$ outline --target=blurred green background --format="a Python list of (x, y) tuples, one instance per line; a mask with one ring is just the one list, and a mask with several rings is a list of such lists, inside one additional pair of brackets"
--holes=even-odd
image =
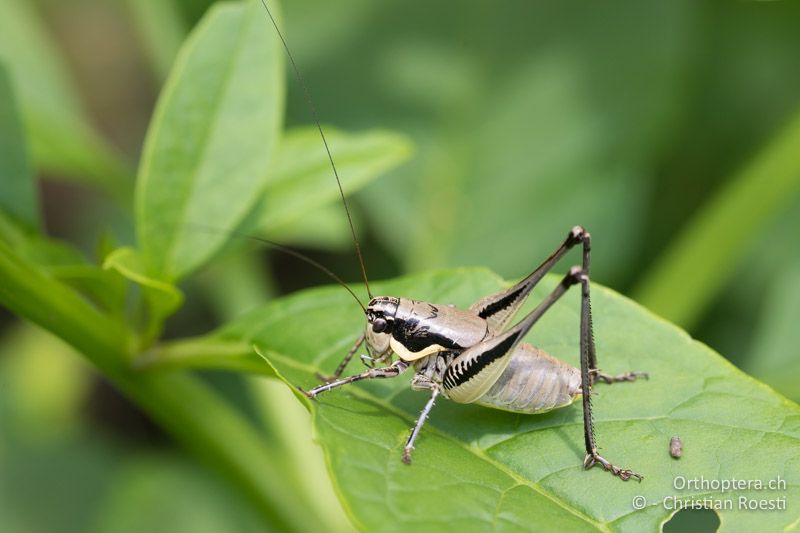
[[(349, 131), (380, 127), (406, 133), (416, 145), (412, 159), (354, 196), (352, 207), (372, 279), (443, 266), (486, 265), (508, 279), (524, 275), (555, 247), (574, 224), (582, 224), (593, 233), (593, 278), (627, 295), (682, 326), (744, 369), (797, 402), (800, 376), (800, 246), (800, 4), (789, 2), (674, 1), (670, 2), (451, 2), (342, 0), (335, 2), (286, 0), (282, 3), (285, 32), (324, 122)], [(261, 518), (216, 476), (194, 462), (65, 344), (5, 313), (0, 334), (0, 531), (259, 530)], [(157, 95), (180, 43), (209, 5), (206, 1), (0, 0), (0, 58), (9, 68), (27, 126), (49, 234), (75, 242), (88, 252), (110, 227), (120, 241), (131, 241), (130, 181)], [(168, 338), (204, 333), (232, 316), (280, 294), (328, 280), (288, 258), (261, 250), (226, 257), (186, 286), (187, 303), (167, 325)], [(280, 385), (249, 377), (213, 375), (211, 380), (262, 423), (334, 529), (350, 528), (334, 497), (319, 452), (311, 442), (307, 414)], [(314, 216), (326, 229), (285, 238), (351, 281), (359, 278), (343, 213), (337, 204)], [(309, 124), (309, 112), (295, 80), (289, 79), (287, 125)]]

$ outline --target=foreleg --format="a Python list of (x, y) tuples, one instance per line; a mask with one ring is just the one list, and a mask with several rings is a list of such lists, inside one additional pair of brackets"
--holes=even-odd
[(339, 378), (347, 366), (358, 349), (364, 342), (366, 333), (362, 333), (353, 346), (337, 367), (332, 376), (326, 376), (318, 372), (316, 373), (316, 377), (321, 381), (328, 383), (335, 381)]
[(300, 391), (308, 397), (313, 399), (319, 394), (338, 387), (366, 379), (373, 379), (392, 378), (398, 376), (408, 368), (409, 364), (401, 360), (399, 360), (387, 367), (371, 369), (356, 375), (324, 384), (316, 387), (308, 391), (299, 388)]

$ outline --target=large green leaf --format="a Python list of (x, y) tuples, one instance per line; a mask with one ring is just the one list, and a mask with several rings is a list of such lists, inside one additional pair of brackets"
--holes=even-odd
[[(439, 401), (418, 442), (411, 467), (400, 462), (402, 445), (427, 396), (410, 391), (407, 377), (359, 384), (324, 395), (308, 404), (338, 492), (355, 522), (366, 530), (431, 530), (444, 528), (468, 531), (551, 529), (654, 530), (673, 513), (662, 504), (667, 496), (728, 499), (738, 506), (739, 496), (758, 499), (787, 497), (788, 511), (720, 511), (723, 529), (780, 530), (796, 522), (800, 495), (800, 407), (744, 374), (706, 346), (623, 297), (598, 285), (592, 290), (600, 366), (607, 371), (645, 370), (651, 373), (650, 381), (597, 386), (593, 401), (599, 443), (606, 458), (644, 474), (643, 482), (623, 482), (598, 468), (583, 471), (582, 412), (578, 404), (534, 417)], [(265, 354), (277, 373), (293, 386), (313, 387), (315, 371), (331, 372), (363, 327), (363, 315), (343, 289), (330, 287), (298, 293), (257, 310), (219, 330), (209, 341), (252, 342)], [(375, 285), (376, 294), (392, 294), (463, 306), (505, 284), (487, 270), (463, 269), (427, 273)], [(578, 291), (572, 291), (544, 317), (529, 336), (529, 341), (572, 364), (578, 364)], [(785, 479), (788, 488), (776, 491), (679, 490), (672, 487), (676, 477), (716, 479)], [(684, 456), (676, 461), (667, 453), (670, 436), (679, 434), (684, 444)], [(548, 277), (532, 296), (535, 301), (551, 289), (558, 278)], [(633, 510), (631, 501), (639, 494), (648, 502), (643, 510)]]
[[(211, 9), (184, 44), (160, 98), (146, 140), (136, 196), (137, 233), (144, 258), (150, 266), (170, 279), (177, 279), (204, 262), (224, 245), (230, 233), (253, 208), (268, 179), (269, 164), (282, 124), (284, 87), (283, 54), (274, 31), (266, 25), (262, 5), (250, 2), (220, 4)], [(197, 227), (214, 228), (214, 232), (197, 231)]]

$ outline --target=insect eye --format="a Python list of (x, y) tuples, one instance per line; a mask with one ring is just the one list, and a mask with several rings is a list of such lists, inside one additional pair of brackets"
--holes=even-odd
[(380, 333), (386, 330), (388, 324), (386, 320), (382, 318), (376, 318), (372, 323), (372, 328), (375, 333)]

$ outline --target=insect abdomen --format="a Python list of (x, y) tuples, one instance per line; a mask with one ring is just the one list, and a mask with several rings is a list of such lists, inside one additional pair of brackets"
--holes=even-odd
[(509, 364), (491, 388), (475, 402), (485, 406), (508, 411), (531, 414), (544, 412), (570, 404), (580, 393), (581, 378), (579, 370), (541, 351), (529, 344), (522, 343), (516, 348)]

